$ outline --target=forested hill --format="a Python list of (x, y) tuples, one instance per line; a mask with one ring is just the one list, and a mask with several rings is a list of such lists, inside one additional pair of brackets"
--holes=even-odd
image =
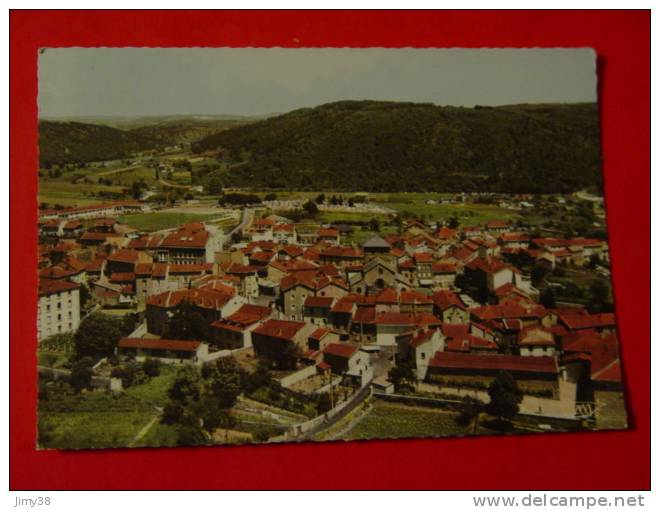
[(40, 162), (42, 166), (75, 162), (85, 162), (126, 158), (135, 153), (198, 140), (234, 126), (241, 125), (252, 119), (228, 119), (220, 118), (201, 119), (180, 117), (159, 121), (155, 119), (143, 125), (122, 128), (108, 125), (99, 122), (93, 123), (70, 121), (59, 121), (43, 120), (39, 122), (39, 134)]
[(291, 189), (387, 191), (449, 191), (544, 192), (571, 192), (584, 187), (601, 187), (598, 112), (596, 104), (560, 104), (465, 108), (436, 106), (431, 104), (361, 101), (343, 101), (295, 111), (209, 136), (192, 145), (195, 152), (218, 151), (220, 159), (227, 163), (217, 174), (225, 185)]
[(39, 136), (40, 166), (45, 167), (55, 164), (62, 164), (72, 162), (84, 162), (125, 158), (135, 152), (156, 148), (160, 146), (162, 142), (140, 134), (107, 126), (81, 123), (77, 122), (61, 122), (39, 121)]

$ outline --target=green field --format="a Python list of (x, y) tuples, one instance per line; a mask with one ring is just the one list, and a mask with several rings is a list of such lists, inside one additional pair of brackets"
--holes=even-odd
[(101, 392), (93, 392), (75, 396), (55, 396), (40, 405), (39, 418), (40, 439), (39, 443), (41, 448), (85, 448), (124, 447), (130, 444), (143, 427), (159, 414), (154, 406), (162, 407), (167, 401), (167, 391), (177, 373), (177, 368), (163, 366), (160, 375), (143, 384), (128, 388), (120, 395), (114, 396)]
[(96, 184), (74, 184), (70, 182), (64, 181), (40, 179), (39, 186), (38, 199), (40, 203), (46, 203), (50, 206), (57, 204), (68, 207), (81, 206), (108, 201), (110, 201), (97, 195), (101, 192), (121, 193), (125, 189), (121, 186), (108, 186)]
[(216, 214), (203, 214), (185, 213), (163, 212), (150, 213), (138, 214), (119, 216), (118, 221), (136, 229), (143, 231), (154, 231), (176, 227), (189, 222), (204, 222), (222, 217), (222, 215)]
[(459, 436), (468, 434), (467, 428), (459, 426), (456, 422), (457, 413), (422, 407), (415, 407), (398, 404), (386, 403), (374, 398), (373, 409), (357, 425), (341, 438), (349, 440), (360, 439), (385, 439), (419, 437)]

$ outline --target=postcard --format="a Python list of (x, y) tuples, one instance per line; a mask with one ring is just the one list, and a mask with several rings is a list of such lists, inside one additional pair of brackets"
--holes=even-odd
[(602, 174), (595, 52), (591, 49), (175, 48), (44, 48), (39, 56), (38, 304), (38, 448), (75, 449), (445, 437), (625, 429), (627, 422), (612, 289)]

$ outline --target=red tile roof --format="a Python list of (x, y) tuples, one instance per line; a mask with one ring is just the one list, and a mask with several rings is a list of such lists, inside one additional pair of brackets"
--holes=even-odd
[(434, 259), (433, 257), (430, 253), (422, 252), (421, 253), (417, 253), (412, 256), (417, 264), (422, 263), (432, 263)]
[(335, 303), (331, 310), (334, 313), (352, 313), (353, 309), (355, 305), (354, 301), (345, 300), (345, 297), (339, 301)]
[(422, 331), (418, 332), (410, 341), (410, 345), (413, 349), (431, 340), (436, 331), (429, 329), (430, 330)]
[(396, 290), (390, 287), (389, 287), (382, 290), (375, 298), (375, 302), (378, 304), (398, 304), (399, 300)]
[(330, 308), (335, 298), (330, 297), (314, 296), (310, 296), (305, 299), (304, 306), (309, 307), (326, 308)]
[(439, 310), (443, 311), (450, 307), (454, 306), (464, 310), (467, 308), (459, 296), (455, 293), (449, 290), (440, 290), (433, 293), (432, 298), (434, 303)]
[(136, 263), (139, 255), (137, 251), (124, 249), (120, 249), (111, 254), (108, 258), (108, 261), (113, 262), (132, 263)]
[(309, 337), (316, 340), (320, 340), (330, 333), (330, 330), (326, 328), (320, 327), (319, 326)]
[(429, 367), (445, 369), (473, 370), (478, 371), (482, 370), (490, 372), (503, 370), (515, 373), (532, 373), (557, 374), (558, 370), (556, 361), (554, 357), (546, 357), (524, 356), (492, 354), (488, 355), (471, 354), (448, 352), (437, 352), (433, 358), (429, 361)]
[(407, 291), (403, 289), (400, 294), (400, 304), (433, 304), (433, 299), (429, 296), (418, 291), (412, 290)]
[(178, 351), (193, 352), (197, 350), (202, 342), (194, 340), (172, 340), (156, 339), (132, 338), (124, 337), (119, 340), (117, 346), (121, 348), (131, 348), (150, 349), (174, 351)]
[(456, 265), (451, 263), (434, 263), (432, 266), (432, 270), (434, 274), (452, 274), (456, 273), (457, 269)]
[(270, 319), (258, 327), (253, 332), (253, 334), (257, 334), (285, 340), (293, 340), (294, 336), (305, 326), (304, 322)]
[(535, 318), (542, 318), (546, 313), (546, 309), (541, 305), (531, 304), (525, 304), (514, 302), (508, 302), (503, 304), (493, 305), (487, 305), (471, 309), (471, 313), (480, 320), (496, 319)]
[(569, 330), (588, 329), (602, 327), (615, 327), (615, 317), (613, 313), (603, 313), (601, 314), (584, 315), (568, 314), (570, 315), (561, 314), (560, 319), (566, 326)]
[(81, 285), (68, 281), (64, 280), (60, 280), (40, 279), (39, 284), (38, 294), (40, 297), (52, 294), (79, 289)]
[(376, 323), (384, 325), (440, 325), (441, 321), (430, 313), (421, 313), (415, 314), (411, 313), (391, 312), (384, 312), (376, 317)]
[(357, 248), (349, 247), (336, 246), (332, 246), (323, 250), (320, 255), (323, 257), (346, 258), (351, 259), (359, 259), (364, 257), (363, 251)]
[(184, 289), (186, 290), (167, 291), (153, 296), (148, 299), (147, 304), (153, 306), (164, 308), (172, 308), (177, 306), (183, 301), (187, 301), (201, 308), (220, 310), (233, 296), (224, 292), (202, 289)]
[(376, 312), (374, 307), (366, 307), (358, 307), (354, 314), (353, 321), (355, 323), (370, 324), (374, 324), (376, 321)]
[(135, 281), (136, 275), (132, 272), (115, 272), (110, 276), (109, 281), (112, 283), (124, 283), (131, 282)]
[(203, 249), (206, 247), (210, 234), (204, 228), (203, 224), (199, 223), (192, 223), (183, 226), (178, 230), (167, 235), (161, 244), (161, 247), (166, 248), (180, 248)]
[(336, 356), (348, 358), (352, 357), (358, 350), (358, 347), (354, 345), (341, 343), (329, 343), (323, 350), (324, 354), (330, 354)]
[(53, 266), (42, 269), (39, 273), (39, 277), (49, 279), (61, 279), (68, 278), (79, 273), (75, 271), (68, 270), (58, 265), (59, 266)]
[(338, 237), (340, 233), (337, 229), (333, 228), (323, 228), (318, 230), (318, 234), (316, 234), (320, 237), (330, 237), (334, 238)]

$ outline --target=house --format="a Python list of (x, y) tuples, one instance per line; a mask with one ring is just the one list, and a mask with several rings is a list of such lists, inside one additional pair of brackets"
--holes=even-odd
[(348, 266), (362, 263), (364, 257), (364, 253), (360, 249), (347, 246), (330, 246), (321, 250), (319, 255), (320, 261), (324, 264), (332, 264), (340, 268), (344, 268)]
[(357, 345), (345, 343), (329, 343), (323, 350), (323, 361), (328, 364), (331, 368), (332, 373), (345, 376), (354, 382), (357, 386), (364, 386), (370, 382), (373, 377), (373, 373), (369, 357), (367, 353), (359, 349)]
[(381, 256), (375, 255), (363, 265), (362, 271), (360, 277), (355, 279), (351, 286), (352, 289), (355, 288), (356, 292), (362, 293), (366, 295), (370, 289), (382, 289), (395, 286), (397, 275), (396, 263), (391, 259)]
[(582, 330), (593, 329), (599, 332), (614, 332), (616, 327), (615, 318), (614, 313), (588, 314), (583, 314), (563, 313), (558, 316), (558, 323), (566, 328), (569, 332)]
[(339, 246), (340, 242), (340, 233), (338, 229), (330, 227), (332, 228), (322, 228), (318, 230), (317, 235), (317, 241), (324, 241), (334, 246)]
[(304, 303), (309, 296), (340, 298), (348, 293), (348, 286), (341, 278), (335, 277), (329, 277), (319, 270), (315, 272), (304, 271), (292, 273), (281, 280), (280, 285), (280, 289), (284, 314), (293, 319), (302, 318)]
[(137, 361), (142, 361), (147, 358), (157, 359), (161, 362), (171, 364), (180, 363), (201, 364), (208, 355), (208, 345), (199, 341), (193, 340), (172, 340), (144, 338), (135, 338), (123, 337), (118, 342), (115, 351), (117, 355), (126, 355), (134, 357)]
[(77, 331), (80, 321), (80, 285), (66, 280), (48, 279), (39, 279), (38, 297), (37, 336), (39, 341), (55, 334)]
[(430, 314), (433, 312), (434, 304), (432, 297), (416, 290), (401, 290), (398, 296), (399, 305), (398, 308), (401, 313), (410, 313), (414, 314), (421, 313), (426, 313)]
[(377, 236), (373, 236), (363, 243), (362, 247), (365, 257), (378, 254), (386, 254), (390, 252), (393, 246), (387, 241), (381, 237), (376, 235)]
[(519, 356), (515, 355), (495, 354), (488, 355), (445, 351), (436, 353), (429, 363), (427, 374), (427, 381), (445, 386), (474, 388), (479, 386), (485, 389), (501, 370), (512, 374), (522, 392), (549, 392), (555, 396), (558, 392), (558, 384), (559, 368), (555, 357)]
[(514, 249), (528, 249), (530, 244), (530, 238), (528, 234), (524, 233), (516, 232), (507, 233), (500, 234), (499, 241), (503, 248)]
[(524, 327), (520, 330), (517, 341), (517, 346), (521, 356), (555, 356), (556, 352), (556, 348), (554, 336), (551, 332), (540, 326)]
[(298, 356), (295, 352), (302, 353), (306, 349), (309, 337), (318, 327), (301, 321), (294, 321), (270, 319), (260, 325), (252, 331), (252, 342), (255, 353), (258, 357), (269, 359), (276, 362), (280, 366), (294, 367)]
[(398, 336), (397, 339), (398, 349), (396, 358), (398, 363), (402, 360), (410, 360), (414, 363), (417, 380), (425, 380), (429, 362), (437, 351), (443, 351), (445, 348), (445, 338), (440, 328), (435, 329), (422, 329), (412, 330)]
[(415, 267), (415, 276), (419, 286), (422, 287), (432, 287), (434, 282), (432, 268), (434, 261), (433, 256), (427, 252), (414, 253), (412, 257)]
[(239, 349), (252, 346), (252, 338), (251, 333), (255, 329), (272, 314), (272, 308), (250, 304), (243, 304), (236, 312), (210, 324), (212, 330), (213, 342), (214, 347), (221, 349)]
[(159, 262), (168, 262), (180, 264), (201, 264), (214, 262), (214, 253), (222, 250), (224, 239), (221, 229), (213, 226), (207, 226), (199, 222), (191, 222), (182, 226), (165, 236), (155, 250), (157, 254), (156, 257)]
[(220, 271), (225, 274), (238, 278), (239, 282), (239, 294), (247, 298), (255, 298), (259, 296), (258, 275), (257, 267), (253, 266), (229, 262), (231, 263), (220, 264)]
[(492, 233), (499, 234), (510, 231), (512, 228), (509, 222), (504, 221), (500, 220), (493, 220), (486, 223), (485, 227), (488, 232)]
[(482, 354), (497, 354), (499, 351), (499, 346), (492, 335), (488, 336), (480, 335), (478, 331), (474, 329), (473, 324), (442, 324), (442, 332), (445, 337), (445, 350), (448, 352), (456, 352)]
[(209, 324), (235, 312), (244, 302), (244, 298), (226, 292), (202, 289), (184, 289), (186, 290), (168, 291), (149, 297), (146, 307), (147, 332), (157, 335), (162, 335), (169, 320), (179, 306), (185, 302), (191, 305), (205, 320)]
[(330, 312), (330, 323), (332, 327), (336, 332), (344, 334), (348, 333), (350, 330), (354, 314), (357, 309), (357, 306), (353, 297), (349, 295), (336, 301)]
[(429, 313), (421, 313), (417, 314), (396, 312), (384, 312), (375, 317), (376, 331), (377, 335), (376, 339), (376, 343), (381, 346), (397, 346), (396, 337), (406, 331), (418, 328), (436, 328), (441, 326), (441, 321), (433, 315)]
[(318, 352), (323, 350), (327, 344), (339, 341), (339, 335), (335, 332), (327, 328), (323, 327), (318, 327), (315, 331), (310, 334), (308, 338), (308, 348), (313, 351)]
[(456, 324), (466, 324), (469, 320), (469, 313), (465, 305), (459, 295), (449, 290), (440, 290), (432, 293), (432, 299), (434, 306), (433, 313), (442, 320), (443, 323)]
[(274, 225), (272, 229), (272, 236), (274, 241), (283, 244), (288, 244), (295, 245), (297, 242), (297, 235), (295, 225), (290, 223), (279, 223)]
[(330, 320), (330, 315), (332, 306), (336, 299), (332, 297), (316, 296), (310, 296), (305, 299), (303, 310), (303, 319), (307, 322), (321, 326), (325, 326), (329, 324)]
[(434, 288), (446, 289), (450, 289), (454, 287), (457, 274), (457, 268), (456, 264), (450, 263), (437, 262), (432, 264), (431, 269)]

